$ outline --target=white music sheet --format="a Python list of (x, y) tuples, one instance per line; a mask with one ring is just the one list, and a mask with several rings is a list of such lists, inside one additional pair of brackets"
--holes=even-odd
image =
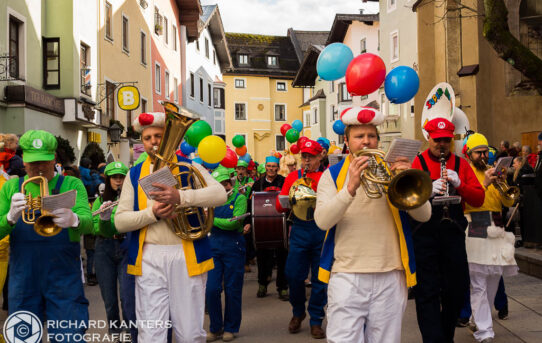
[(408, 158), (411, 163), (416, 156), (423, 142), (416, 140), (401, 138), (395, 138), (392, 142), (388, 151), (384, 158), (386, 162), (394, 163), (398, 157), (404, 157)]
[(152, 186), (153, 183), (158, 183), (173, 187), (177, 186), (177, 181), (171, 172), (171, 170), (166, 166), (144, 177), (139, 180), (139, 184), (142, 188), (146, 195), (150, 199), (154, 199), (148, 193), (155, 191), (160, 191), (162, 188)]
[(53, 195), (46, 196), (42, 198), (42, 209), (51, 212), (58, 209), (65, 208), (70, 209), (74, 207), (76, 202), (77, 190), (71, 190), (64, 193)]

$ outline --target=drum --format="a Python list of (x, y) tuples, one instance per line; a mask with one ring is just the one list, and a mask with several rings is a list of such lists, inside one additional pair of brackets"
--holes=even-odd
[(276, 198), (280, 192), (252, 192), (252, 231), (253, 239), (256, 249), (288, 248), (288, 241), (286, 219), (285, 214), (281, 213), (276, 210)]

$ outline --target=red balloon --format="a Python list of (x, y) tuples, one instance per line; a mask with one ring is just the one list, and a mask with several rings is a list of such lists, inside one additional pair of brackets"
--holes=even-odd
[(281, 126), (280, 131), (283, 136), (285, 136), (287, 131), (291, 129), (293, 127), (290, 124), (286, 123)]
[(292, 144), (290, 147), (290, 151), (292, 154), (296, 154), (299, 153), (300, 149), (297, 144)]
[(223, 166), (227, 168), (232, 168), (236, 167), (238, 159), (238, 158), (235, 152), (232, 150), (228, 148), (226, 152), (226, 157), (225, 155), (224, 159), (219, 163)]
[(347, 89), (349, 93), (355, 96), (360, 96), (367, 95), (377, 90), (381, 86), (385, 79), (386, 75), (386, 68), (382, 59), (377, 55), (369, 53), (364, 53), (359, 55), (352, 60), (348, 66), (345, 76)]
[(247, 153), (247, 149), (246, 145), (241, 147), (235, 148), (235, 150), (237, 154), (237, 155), (242, 156), (243, 156)]
[(304, 145), (304, 144), (308, 139), (307, 137), (303, 136), (299, 138), (297, 142), (297, 145), (300, 150)]

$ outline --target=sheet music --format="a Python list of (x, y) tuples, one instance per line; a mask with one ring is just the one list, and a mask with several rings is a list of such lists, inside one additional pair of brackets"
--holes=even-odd
[(171, 170), (166, 166), (151, 174), (140, 179), (139, 184), (149, 199), (153, 199), (148, 193), (155, 191), (160, 191), (161, 189), (157, 187), (152, 186), (153, 183), (158, 183), (173, 187), (177, 186), (177, 181), (171, 172)]
[(392, 142), (388, 151), (384, 159), (388, 162), (393, 163), (399, 157), (404, 157), (408, 158), (411, 163), (416, 156), (423, 142), (416, 140), (401, 138), (395, 138)]
[(42, 209), (51, 212), (58, 209), (65, 208), (70, 209), (74, 207), (76, 202), (77, 190), (71, 190), (64, 193), (53, 195), (46, 196), (42, 198)]

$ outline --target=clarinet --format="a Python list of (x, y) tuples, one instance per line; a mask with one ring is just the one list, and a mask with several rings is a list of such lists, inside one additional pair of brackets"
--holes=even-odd
[[(440, 175), (441, 179), (445, 180), (445, 186), (444, 197), (449, 197), (449, 185), (448, 180), (444, 178), (444, 174), (446, 170), (446, 162), (445, 153), (444, 149), (441, 149), (440, 154), (441, 171)], [(443, 214), (442, 221), (446, 220), (451, 221), (451, 217), (449, 215), (449, 210), (448, 203), (444, 202), (443, 210)]]

